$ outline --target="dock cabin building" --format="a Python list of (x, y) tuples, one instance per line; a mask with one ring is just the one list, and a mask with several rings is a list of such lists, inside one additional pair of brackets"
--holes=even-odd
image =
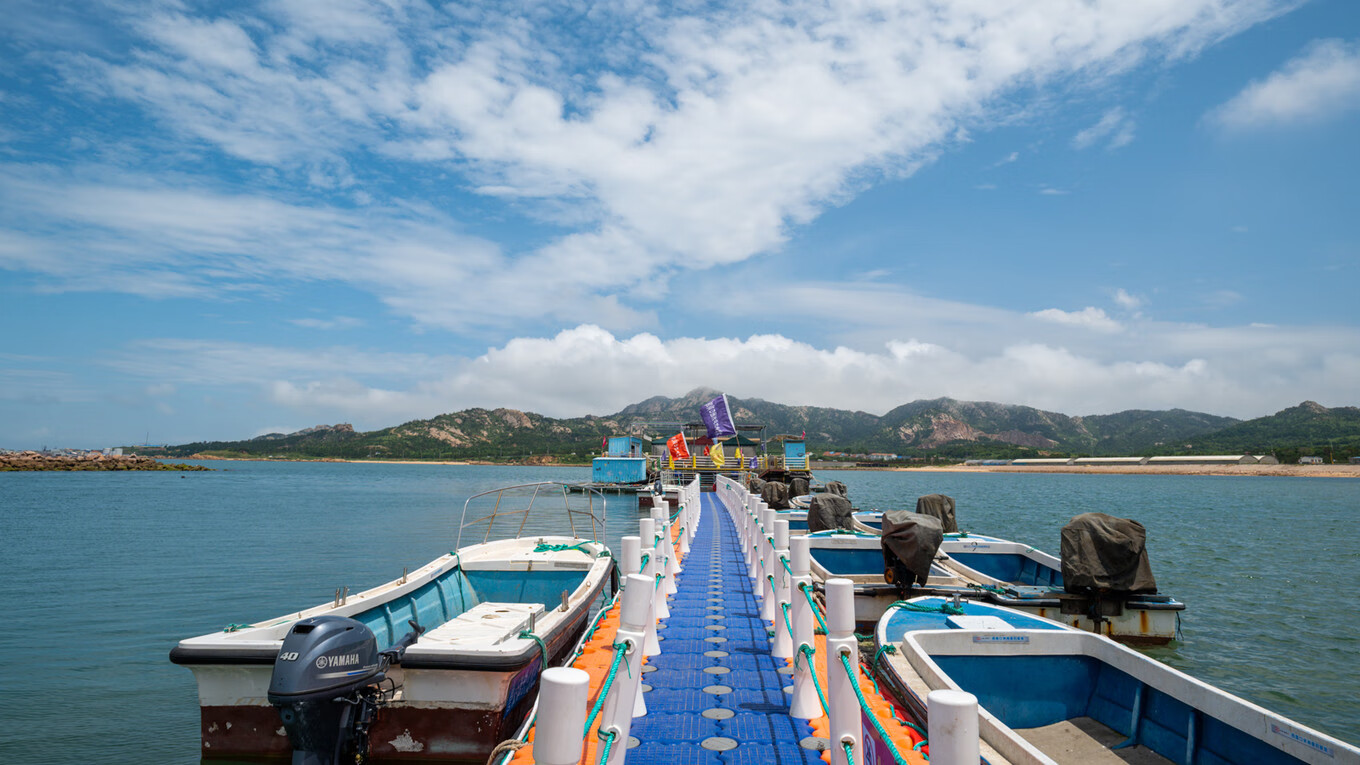
[(636, 436), (619, 435), (609, 437), (606, 443), (605, 453), (592, 461), (592, 483), (599, 485), (633, 485), (646, 483), (649, 477), (648, 464), (648, 454), (651, 447), (649, 440)]

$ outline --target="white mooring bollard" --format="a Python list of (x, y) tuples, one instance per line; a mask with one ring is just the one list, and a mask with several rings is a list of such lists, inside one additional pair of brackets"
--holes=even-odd
[[(620, 625), (616, 634), (615, 643), (628, 645), (626, 657), (620, 670), (616, 672), (614, 682), (602, 708), (598, 734), (601, 746), (597, 747), (597, 764), (602, 765), (623, 765), (632, 718), (639, 716), (635, 711), (643, 696), (640, 689), (642, 658), (641, 644), (645, 637), (645, 622), (648, 616), (647, 590), (651, 583), (642, 576), (634, 574), (629, 576), (620, 611)], [(612, 731), (615, 737), (607, 760), (601, 759), (603, 739)], [(630, 597), (630, 591), (634, 592), (635, 597)]]
[[(634, 598), (629, 598), (627, 586), (623, 592), (623, 604), (619, 608), (619, 630), (613, 639), (617, 644), (626, 644), (623, 665), (613, 676), (613, 684), (600, 711), (600, 730), (596, 733), (602, 744), (611, 730), (615, 736), (607, 761), (600, 759), (600, 754), (604, 754), (604, 746), (596, 750), (596, 761), (603, 765), (623, 765), (624, 751), (628, 750), (628, 731), (632, 726), (632, 719), (646, 715), (646, 705), (642, 701), (642, 642), (646, 640), (647, 602), (647, 579), (639, 574), (628, 574), (628, 587), (634, 588)], [(639, 705), (643, 712), (639, 715)]]
[[(621, 538), (622, 556), (619, 561), (621, 573), (622, 584), (625, 590), (630, 576), (638, 576), (643, 578), (640, 572), (640, 538), (636, 536), (626, 536)], [(646, 616), (651, 614), (651, 590), (645, 590), (639, 597), (645, 598), (647, 613), (641, 621), (643, 638), (640, 644), (642, 655), (653, 655), (655, 651), (648, 652), (647, 638), (650, 633), (651, 640), (655, 643), (655, 630), (649, 632), (646, 628), (647, 621)], [(647, 713), (643, 694), (637, 694), (634, 709), (634, 717), (643, 716)]]
[[(857, 679), (847, 674), (840, 658), (844, 654), (851, 658), (851, 667), (857, 671), (858, 661), (858, 644), (854, 634), (854, 587), (851, 579), (833, 578), (826, 581), (826, 595), (828, 634), (827, 638), (828, 692), (831, 765), (855, 765), (863, 762), (862, 717), (855, 689)], [(852, 761), (848, 763), (844, 747), (845, 742), (852, 745)]]
[(928, 735), (932, 765), (972, 765), (979, 762), (979, 741), (978, 700), (972, 693), (956, 690), (933, 690), (927, 696), (928, 720)]
[(763, 530), (760, 541), (761, 545), (762, 567), (760, 576), (761, 618), (773, 624), (776, 617), (775, 610), (775, 597), (772, 583), (775, 572), (775, 567), (779, 565), (774, 556), (773, 536), (777, 517), (777, 511), (767, 508), (764, 512), (763, 521)]
[(584, 741), (582, 734), (588, 712), (589, 674), (581, 669), (554, 667), (543, 670), (538, 701), (539, 716), (535, 726), (534, 759), (540, 765), (576, 765), (582, 758)]
[(787, 520), (780, 519), (775, 521), (774, 538), (774, 562), (775, 596), (774, 631), (775, 635), (772, 648), (772, 655), (778, 658), (788, 659), (793, 657), (793, 639), (787, 625), (793, 616), (790, 612), (788, 621), (785, 617), (786, 608), (791, 605), (790, 592), (790, 575), (783, 562), (789, 558), (789, 524)]
[[(655, 524), (651, 518), (641, 518), (639, 522), (640, 535), (642, 543), (641, 548), (642, 556), (647, 558), (647, 562), (642, 568), (641, 573), (651, 578), (655, 583), (655, 576), (660, 571), (655, 534)], [(659, 587), (654, 587), (653, 608), (653, 625), (651, 629), (655, 631), (655, 621), (669, 617), (669, 610), (664, 595), (664, 591)], [(657, 653), (661, 650), (658, 644)]]
[(794, 628), (793, 643), (795, 654), (794, 691), (790, 704), (790, 715), (802, 719), (810, 719), (822, 716), (824, 712), (813, 679), (813, 660), (802, 654), (801, 646), (815, 647), (815, 617), (810, 604), (799, 587), (804, 586), (811, 587), (809, 540), (804, 536), (797, 536), (790, 539), (791, 565), (794, 573), (791, 583), (791, 615)]

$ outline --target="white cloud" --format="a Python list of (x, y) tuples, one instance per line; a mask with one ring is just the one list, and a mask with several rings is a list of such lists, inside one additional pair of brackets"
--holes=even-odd
[(1143, 298), (1129, 292), (1122, 288), (1117, 288), (1114, 293), (1113, 298), (1118, 305), (1125, 310), (1134, 311), (1141, 307), (1145, 302)]
[(873, 350), (816, 346), (779, 335), (754, 335), (744, 339), (679, 337), (667, 341), (647, 333), (623, 337), (587, 324), (545, 338), (516, 338), (475, 358), (370, 353), (344, 348), (311, 351), (234, 344), (161, 340), (137, 344), (111, 360), (116, 368), (181, 384), (253, 385), (261, 398), (299, 413), (298, 421), (350, 420), (368, 429), (474, 406), (510, 406), (560, 417), (610, 413), (653, 394), (677, 396), (697, 386), (716, 387), (738, 397), (881, 412), (915, 399), (943, 396), (1027, 404), (1071, 414), (1105, 413), (1130, 408), (1185, 408), (1244, 417), (1266, 414), (1305, 399), (1348, 401), (1360, 378), (1360, 330), (1318, 330), (1308, 333), (1289, 327), (1214, 328), (1143, 323), (1118, 348), (1123, 358), (1101, 358), (1105, 339), (1059, 345), (1048, 341), (1012, 342), (983, 353), (914, 338), (892, 340)]
[(1207, 118), (1224, 129), (1241, 130), (1259, 127), (1314, 122), (1344, 111), (1360, 108), (1360, 45), (1336, 39), (1318, 40), (1263, 80), (1252, 82), (1237, 95), (1210, 113)]
[(1122, 107), (1115, 107), (1106, 111), (1097, 123), (1077, 133), (1072, 140), (1072, 146), (1080, 151), (1104, 141), (1106, 149), (1110, 150), (1122, 147), (1132, 142), (1134, 138), (1136, 122), (1126, 114)]
[[(829, 5), (811, 0), (689, 12), (604, 4), (592, 10), (592, 26), (577, 33), (543, 20), (574, 10), (546, 2), (522, 17), (389, 3), (322, 4), (292, 0), (267, 7), (263, 20), (241, 11), (221, 18), (175, 10), (155, 12), (135, 24), (131, 53), (68, 56), (62, 69), (73, 88), (141, 106), (173, 133), (146, 137), (158, 158), (207, 146), (324, 189), (351, 188), (361, 182), (357, 166), (390, 157), (434, 174), (452, 169), (462, 187), (569, 226), (556, 240), (523, 252), (503, 252), (458, 234), (455, 222), (431, 214), (423, 223), (436, 242), (423, 245), (414, 222), (367, 212), (377, 233), (329, 258), (310, 257), (301, 269), (279, 262), (290, 256), (253, 252), (223, 265), (233, 276), (254, 268), (306, 278), (348, 278), (355, 270), (318, 265), (317, 259), (361, 261), (377, 295), (398, 311), (444, 326), (464, 326), (472, 316), (573, 317), (625, 328), (649, 321), (619, 297), (675, 271), (736, 262), (781, 247), (790, 231), (880, 179), (906, 176), (965, 138), (968, 127), (987, 126), (1019, 108), (1003, 96), (1018, 89), (1079, 81), (1091, 88), (1145, 60), (1181, 58), (1286, 8), (1284, 0), (1165, 0), (1078, 2)], [(182, 269), (135, 273), (135, 256), (101, 288), (194, 294), (210, 282)], [(446, 284), (459, 275), (485, 277), (485, 299), (462, 311), (448, 306)], [(52, 259), (65, 257), (87, 243), (54, 236), (43, 242)], [(47, 268), (50, 280), (94, 288), (83, 270)], [(302, 218), (337, 217), (348, 232), (353, 214), (311, 209)], [(412, 274), (424, 261), (436, 273), (428, 290)], [(399, 247), (372, 246), (392, 235)], [(551, 273), (555, 289), (538, 288)]]
[(1080, 311), (1070, 312), (1054, 308), (1046, 309), (1030, 313), (1029, 316), (1048, 322), (1090, 329), (1101, 332), (1118, 332), (1123, 328), (1118, 322), (1111, 318), (1101, 309), (1093, 307), (1088, 307)]
[(307, 328), (326, 330), (347, 329), (363, 326), (365, 322), (361, 319), (347, 316), (336, 316), (329, 319), (325, 319), (314, 317), (297, 318), (288, 320), (291, 324)]

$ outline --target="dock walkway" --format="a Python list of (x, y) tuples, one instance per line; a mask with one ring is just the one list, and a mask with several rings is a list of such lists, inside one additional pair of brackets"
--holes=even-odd
[(787, 687), (792, 682), (786, 661), (772, 657), (767, 623), (763, 621), (734, 525), (714, 493), (701, 494), (704, 523), (699, 525), (670, 601), (671, 614), (658, 634), (663, 652), (648, 659), (644, 688), (648, 714), (633, 721), (631, 735), (640, 742), (628, 755), (650, 765), (754, 765), (772, 763), (783, 765), (810, 765), (821, 762), (818, 751), (799, 745), (814, 735), (809, 723), (789, 716)]

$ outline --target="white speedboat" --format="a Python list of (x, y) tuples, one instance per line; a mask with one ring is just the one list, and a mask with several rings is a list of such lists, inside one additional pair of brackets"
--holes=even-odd
[[(591, 609), (610, 580), (615, 564), (605, 544), (574, 532), (586, 515), (593, 538), (603, 532), (603, 498), (590, 494), (590, 510), (570, 510), (572, 499), (561, 484), (538, 484), (497, 490), (476, 496), (495, 504), (490, 514), (469, 522), (465, 505), (463, 530), (485, 522), (489, 538), (498, 519), (511, 518), (516, 537), (475, 543), (434, 560), (414, 572), (355, 595), (338, 593), (334, 601), (293, 613), (180, 641), (170, 653), (171, 660), (192, 670), (198, 682), (203, 759), (287, 759), (292, 749), (279, 709), (270, 700), (275, 663), (298, 659), (279, 653), (286, 637), (313, 628), (317, 617), (345, 617), (370, 631), (379, 651), (393, 647), (416, 623), (423, 632), (385, 672), (386, 685), (366, 735), (373, 759), (485, 762), (492, 749), (519, 727), (534, 702), (541, 670), (563, 661), (587, 626)], [(574, 530), (570, 535), (518, 536), (535, 502), (562, 497)], [(316, 662), (346, 662), (352, 654), (316, 658)], [(529, 497), (524, 509), (510, 509), (514, 497)]]

